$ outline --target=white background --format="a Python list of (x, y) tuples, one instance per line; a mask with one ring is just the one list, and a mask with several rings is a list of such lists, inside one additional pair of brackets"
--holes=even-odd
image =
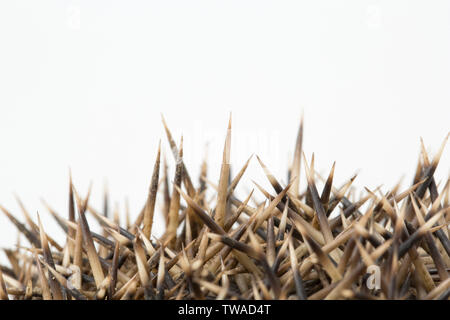
[[(191, 1), (0, 1), (0, 203), (24, 220), (14, 199), (13, 191), (20, 196), (33, 216), (40, 211), (47, 232), (63, 238), (38, 199), (43, 196), (60, 214), (67, 215), (68, 169), (72, 169), (75, 185), (84, 194), (90, 181), (94, 182), (92, 204), (100, 209), (104, 183), (108, 184), (113, 199), (123, 212), (124, 200), (127, 196), (134, 219), (145, 200), (158, 142), (161, 137), (169, 163), (173, 165), (160, 120), (163, 113), (177, 141), (184, 134), (186, 164), (196, 183), (205, 144), (209, 142), (210, 179), (216, 182), (229, 112), (233, 114), (232, 163), (235, 174), (252, 152), (258, 154), (283, 183), (292, 155), (301, 112), (305, 114), (305, 151), (308, 158), (315, 152), (317, 170), (326, 175), (335, 159), (337, 186), (359, 170), (355, 186), (374, 188), (382, 183), (386, 191), (404, 175), (405, 186), (411, 182), (419, 152), (419, 136), (423, 137), (429, 151), (434, 154), (450, 129), (450, 1), (444, 1)], [(268, 186), (257, 161), (253, 161), (238, 192), (253, 189), (251, 179)], [(4, 215), (0, 215), (0, 246), (14, 245), (17, 232)], [(450, 159), (448, 145), (436, 174), (438, 182), (448, 178)]]

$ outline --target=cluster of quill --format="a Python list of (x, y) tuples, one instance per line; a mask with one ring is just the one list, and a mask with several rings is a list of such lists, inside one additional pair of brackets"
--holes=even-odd
[[(177, 146), (163, 118), (166, 135), (176, 162), (175, 177), (168, 177), (167, 165), (160, 166), (160, 146), (158, 151), (147, 199), (135, 221), (121, 226), (117, 215), (110, 217), (106, 194), (103, 212), (89, 205), (89, 193), (84, 197), (78, 194), (70, 179), (68, 215), (62, 216), (46, 204), (48, 210), (67, 236), (64, 245), (58, 244), (45, 230), (38, 217), (36, 224), (19, 200), (25, 221), (21, 222), (4, 207), (0, 208), (31, 245), (4, 250), (11, 265), (0, 267), (0, 299), (75, 299), (79, 300), (160, 299), (448, 299), (450, 292), (449, 268), (450, 264), (449, 217), (450, 197), (449, 177), (444, 181), (436, 181), (434, 175), (448, 136), (435, 156), (431, 159), (423, 146), (412, 185), (403, 190), (396, 184), (389, 193), (366, 189), (358, 198), (351, 186), (355, 176), (338, 188), (333, 185), (334, 163), (328, 177), (321, 177), (314, 169), (314, 155), (308, 165), (302, 150), (303, 120), (299, 128), (292, 165), (288, 170), (288, 183), (284, 187), (258, 157), (257, 160), (274, 190), (265, 190), (255, 182), (255, 188), (267, 199), (260, 204), (252, 199), (253, 191), (241, 200), (234, 192), (252, 157), (245, 163), (236, 176), (231, 177), (230, 168), (231, 118), (228, 126), (219, 181), (217, 185), (207, 179), (207, 162), (202, 163), (198, 187), (194, 186), (183, 160), (182, 140)], [(159, 239), (151, 235), (157, 195), (165, 218), (165, 233)], [(99, 222), (102, 231), (93, 232), (86, 216)], [(299, 191), (301, 173), (306, 174), (307, 188)], [(214, 194), (212, 200), (205, 199), (207, 189)], [(368, 273), (369, 267), (380, 272)]]

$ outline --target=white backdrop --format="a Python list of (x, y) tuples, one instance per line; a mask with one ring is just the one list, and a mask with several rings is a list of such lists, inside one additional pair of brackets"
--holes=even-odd
[[(326, 174), (336, 159), (336, 184), (341, 184), (358, 170), (357, 187), (391, 187), (405, 174), (405, 184), (411, 182), (419, 151), (419, 136), (423, 137), (430, 152), (435, 153), (450, 128), (450, 1), (443, 1), (179, 1), (0, 1), (0, 203), (23, 219), (12, 192), (20, 196), (33, 216), (40, 211), (47, 232), (61, 234), (38, 199), (43, 196), (60, 214), (67, 215), (68, 169), (72, 169), (75, 184), (84, 194), (90, 181), (94, 182), (92, 204), (101, 209), (103, 186), (107, 182), (112, 196), (111, 207), (116, 201), (122, 210), (126, 196), (134, 218), (145, 200), (158, 142), (161, 137), (170, 165), (174, 165), (160, 121), (162, 112), (177, 140), (184, 134), (186, 165), (194, 177), (198, 172), (205, 144), (209, 142), (210, 179), (217, 182), (223, 144), (229, 112), (233, 115), (232, 165), (235, 173), (252, 153), (256, 153), (281, 180), (285, 181), (287, 165), (291, 160), (301, 112), (305, 114), (305, 151), (308, 158), (315, 152), (317, 170)], [(0, 215), (0, 246), (14, 245), (17, 232), (4, 215)], [(252, 189), (251, 179), (268, 186), (257, 161), (252, 161), (240, 190)], [(448, 145), (436, 174), (439, 180), (448, 178), (450, 159)]]

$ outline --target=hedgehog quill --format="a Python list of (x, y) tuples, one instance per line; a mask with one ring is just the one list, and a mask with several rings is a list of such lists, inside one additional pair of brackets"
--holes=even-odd
[[(161, 159), (161, 140), (158, 148), (145, 204), (134, 222), (128, 212), (126, 225), (120, 224), (117, 210), (112, 218), (108, 205), (109, 195), (105, 192), (103, 213), (89, 204), (91, 188), (85, 196), (78, 194), (70, 174), (67, 214), (60, 214), (44, 201), (45, 207), (65, 234), (65, 244), (58, 244), (39, 219), (35, 222), (17, 196), (25, 221), (21, 221), (6, 208), (0, 206), (1, 210), (27, 242), (12, 249), (4, 249), (9, 265), (0, 265), (0, 299), (33, 300), (175, 300), (230, 299), (234, 300), (287, 299), (291, 300), (354, 299), (448, 300), (450, 296), (450, 248), (449, 231), (450, 209), (450, 177), (437, 179), (435, 173), (449, 136), (445, 138), (438, 152), (432, 158), (426, 151), (422, 140), (418, 164), (411, 185), (402, 190), (399, 182), (388, 194), (366, 188), (358, 198), (352, 186), (355, 175), (338, 188), (334, 182), (335, 162), (326, 177), (319, 176), (314, 167), (314, 154), (309, 161), (303, 151), (303, 116), (296, 137), (293, 162), (287, 170), (288, 180), (284, 186), (257, 155), (256, 158), (273, 190), (266, 190), (254, 181), (255, 189), (241, 199), (234, 191), (242, 179), (253, 155), (233, 177), (230, 162), (232, 124), (230, 115), (225, 140), (218, 184), (207, 179), (207, 160), (202, 163), (198, 186), (195, 185), (183, 160), (183, 137), (177, 145), (164, 118), (162, 120), (166, 137), (176, 163), (174, 176), (169, 177), (166, 158)], [(157, 239), (153, 234), (157, 199), (162, 201), (161, 211), (165, 219), (165, 233)], [(265, 201), (251, 205), (255, 190), (265, 197)], [(188, 309), (187, 304), (184, 313), (199, 312), (210, 315), (211, 309)], [(99, 222), (101, 230), (94, 231), (89, 223), (90, 218)], [(305, 179), (307, 186), (305, 190), (300, 189), (300, 179)], [(215, 194), (211, 201), (205, 197), (207, 191)]]

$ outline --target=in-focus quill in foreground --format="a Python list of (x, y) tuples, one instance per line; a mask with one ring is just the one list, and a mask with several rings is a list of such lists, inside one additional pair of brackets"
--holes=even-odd
[[(59, 213), (45, 203), (47, 209), (66, 235), (65, 243), (57, 243), (37, 216), (30, 214), (21, 203), (23, 221), (0, 205), (1, 210), (27, 240), (27, 244), (4, 250), (10, 263), (0, 267), (0, 299), (106, 299), (110, 300), (129, 299), (441, 299), (448, 300), (450, 295), (450, 248), (449, 231), (450, 209), (450, 177), (438, 178), (434, 174), (448, 138), (448, 134), (435, 156), (428, 155), (421, 140), (421, 152), (413, 181), (409, 187), (403, 188), (398, 184), (388, 194), (366, 188), (359, 198), (352, 187), (354, 176), (341, 186), (334, 186), (334, 163), (327, 177), (321, 177), (314, 169), (314, 154), (310, 160), (303, 154), (303, 119), (300, 125), (295, 145), (293, 163), (288, 169), (288, 182), (284, 186), (259, 157), (251, 157), (233, 177), (230, 168), (232, 125), (230, 117), (226, 134), (219, 182), (215, 183), (208, 180), (206, 160), (202, 165), (198, 185), (194, 183), (183, 160), (183, 139), (177, 144), (163, 118), (163, 125), (176, 165), (173, 176), (169, 176), (166, 162), (162, 159), (159, 145), (147, 198), (135, 221), (120, 225), (118, 215), (111, 217), (106, 193), (104, 210), (98, 210), (89, 204), (90, 189), (87, 195), (79, 194), (70, 179), (68, 213)], [(234, 192), (252, 159), (259, 163), (273, 190), (266, 190), (255, 182), (255, 189), (241, 199)], [(159, 238), (154, 238), (154, 216), (161, 209), (165, 219), (165, 233)], [(260, 192), (267, 200), (254, 205), (253, 192)], [(95, 230), (88, 222), (96, 218), (102, 230)], [(306, 190), (300, 190), (300, 180), (308, 184)], [(205, 195), (207, 190), (215, 195), (212, 200)]]

